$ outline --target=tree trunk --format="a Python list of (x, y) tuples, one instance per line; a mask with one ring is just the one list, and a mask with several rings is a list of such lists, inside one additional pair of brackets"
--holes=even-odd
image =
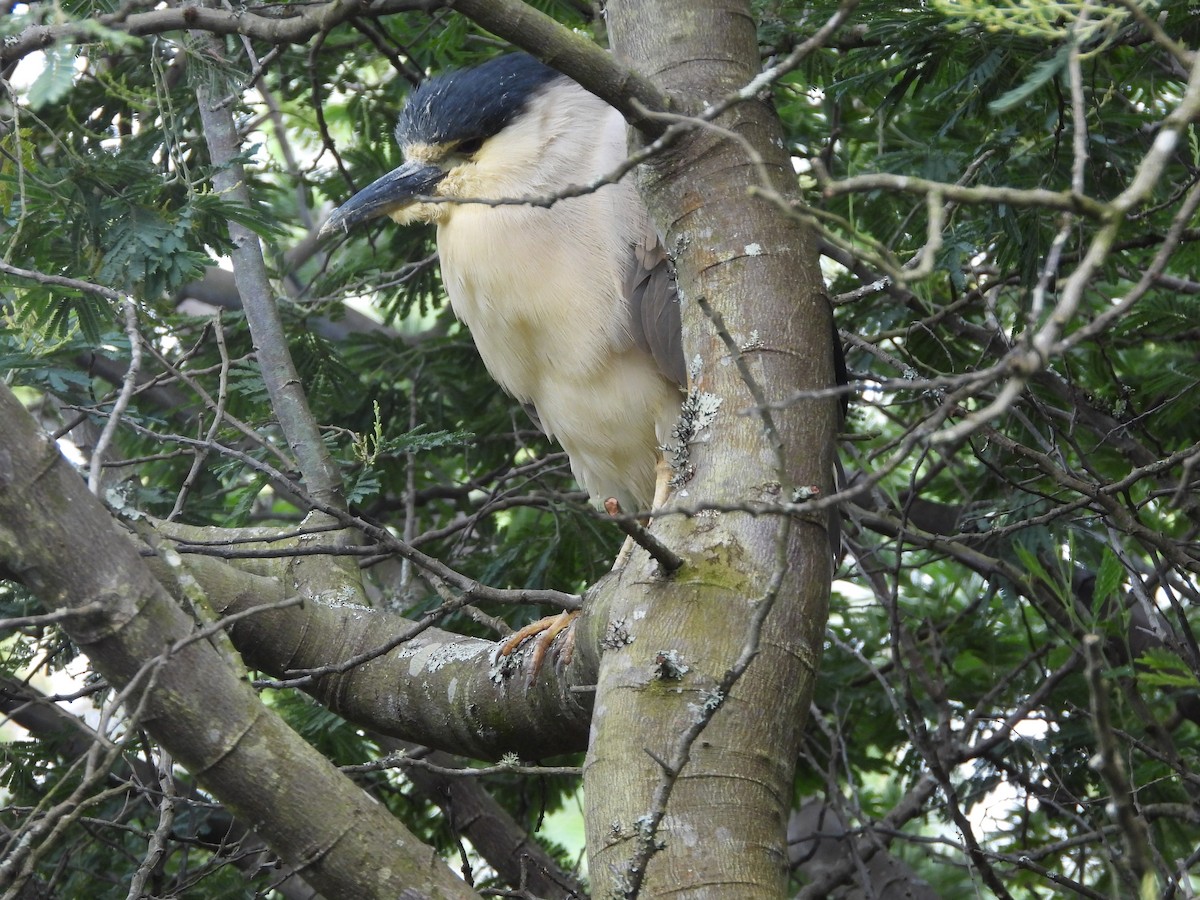
[[(791, 501), (798, 485), (831, 490), (836, 407), (832, 400), (786, 401), (798, 391), (832, 384), (831, 319), (811, 238), (805, 229), (751, 189), (793, 197), (796, 183), (773, 110), (756, 99), (736, 104), (714, 122), (723, 132), (699, 126), (648, 167), (641, 188), (677, 263), (691, 395), (700, 427), (690, 443), (689, 479), (674, 491), (669, 507), (695, 515), (659, 515), (654, 533), (687, 561), (674, 578), (663, 579), (643, 554), (626, 567), (613, 605), (600, 670), (585, 781), (590, 869), (595, 896), (781, 897), (786, 877), (785, 834), (797, 748), (820, 657), (832, 568), (825, 517), (750, 514)], [(669, 94), (680, 111), (689, 115), (745, 86), (760, 71), (754, 25), (747, 3), (625, 3), (607, 7), (614, 53)]]

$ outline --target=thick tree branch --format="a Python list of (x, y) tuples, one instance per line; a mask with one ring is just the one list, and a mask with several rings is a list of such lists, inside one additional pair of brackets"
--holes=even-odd
[(525, 50), (567, 75), (621, 112), (629, 123), (652, 137), (664, 127), (647, 113), (666, 111), (670, 104), (663, 93), (649, 81), (621, 63), (620, 59), (521, 0), (448, 0), (447, 6), (466, 16), (484, 28)]
[[(0, 677), (0, 712), (34, 736), (54, 747), (60, 759), (68, 762), (87, 753), (94, 743), (109, 744), (109, 739), (28, 685), (8, 676)], [(219, 837), (221, 847), (230, 850), (230, 862), (248, 875), (266, 863), (267, 846), (241, 823), (223, 811), (211, 809), (211, 802), (197, 790), (179, 778), (174, 778), (173, 788), (182, 801), (196, 804), (196, 815), (203, 824), (188, 826), (198, 832), (207, 832)], [(139, 785), (153, 785), (157, 777), (153, 765), (134, 753), (126, 753), (110, 771), (109, 780), (128, 783), (130, 793)], [(272, 886), (287, 900), (313, 900), (315, 891), (300, 878), (292, 873)]]
[[(446, 614), (437, 608), (419, 622), (383, 610), (311, 602), (296, 610), (278, 607), (298, 586), (284, 583), (289, 567), (248, 560), (251, 571), (240, 571), (217, 559), (191, 555), (186, 564), (205, 590), (217, 613), (226, 617), (261, 609), (258, 614), (244, 617), (230, 633), (252, 667), (288, 680), (352, 722), (379, 732), (474, 758), (495, 759), (509, 752), (526, 759), (539, 759), (584, 748), (591, 709), (591, 694), (574, 689), (595, 682), (595, 657), (587, 652), (577, 652), (568, 667), (547, 666), (540, 677), (529, 687), (519, 675), (520, 658), (497, 658), (495, 642), (450, 633), (432, 626)], [(201, 531), (172, 525), (170, 531), (178, 534)], [(590, 606), (605, 607), (603, 598)]]
[[(132, 544), (32, 420), (6, 385), (0, 389), (0, 536), (0, 560), (48, 605), (74, 607), (99, 600), (104, 612), (65, 621), (62, 626), (110, 683), (132, 691), (131, 697), (145, 706), (142, 724), (181, 763), (236, 814), (256, 823), (257, 831), (312, 884), (328, 895), (391, 898), (415, 884), (433, 898), (469, 897), (473, 894), (441, 863), (430, 864), (430, 853), (397, 820), (352, 784), (262, 704), (211, 642), (195, 639), (195, 625), (151, 575)], [(307, 797), (322, 796), (322, 816), (312, 816)], [(143, 694), (147, 675), (152, 673), (153, 691)]]
[[(586, 897), (583, 886), (574, 874), (563, 870), (554, 860), (486, 789), (478, 778), (465, 777), (476, 770), (462, 767), (462, 763), (446, 753), (434, 751), (420, 757), (419, 762), (429, 764), (404, 766), (405, 777), (440, 808), (450, 828), (469, 840), (472, 846), (510, 885), (523, 885), (536, 896), (548, 900), (567, 900)], [(420, 751), (421, 747), (400, 741), (383, 739), (382, 746), (392, 750)]]
[(140, 37), (186, 30), (202, 31), (217, 35), (239, 34), (273, 44), (300, 44), (354, 16), (380, 16), (413, 11), (427, 11), (442, 4), (436, 0), (333, 0), (315, 5), (289, 4), (257, 8), (270, 10), (270, 14), (252, 9), (220, 9), (189, 4), (132, 13), (126, 4), (120, 12), (92, 17), (87, 21), (69, 20), (61, 23), (31, 25), (0, 46), (0, 69), (32, 53), (63, 42), (88, 43), (95, 41), (97, 28), (121, 31), (135, 37)]

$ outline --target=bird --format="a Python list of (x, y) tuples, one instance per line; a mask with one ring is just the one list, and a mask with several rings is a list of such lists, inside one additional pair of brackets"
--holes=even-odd
[[(571, 79), (523, 52), (503, 54), (475, 67), (445, 72), (421, 82), (407, 97), (394, 132), (405, 162), (356, 193), (329, 215), (320, 232), (326, 236), (386, 215), (398, 224), (434, 224), (443, 282), (453, 312), (467, 327), (491, 377), (522, 404), (539, 427), (566, 450), (573, 475), (595, 503), (610, 512), (644, 517), (667, 502), (673, 472), (668, 460), (687, 387), (678, 292), (669, 256), (630, 174), (619, 175), (628, 156), (626, 123), (620, 113)], [(566, 614), (532, 623), (502, 643), (503, 656), (534, 635), (533, 679), (550, 643), (573, 619)], [(616, 565), (630, 558), (628, 540)], [(835, 356), (842, 360), (835, 331)]]
[(435, 224), (442, 279), (454, 314), (466, 325), (492, 379), (524, 405), (536, 424), (566, 450), (574, 477), (596, 505), (641, 515), (665, 501), (670, 471), (662, 455), (679, 417), (685, 382), (678, 295), (669, 259), (631, 176), (616, 178), (590, 191), (562, 197), (567, 189), (600, 181), (613, 174), (627, 157), (626, 124), (620, 113), (569, 78), (526, 53), (503, 54), (475, 67), (449, 71), (423, 81), (409, 94), (394, 132), (405, 162), (354, 195), (329, 215), (321, 234), (333, 233), (385, 215), (399, 224)]

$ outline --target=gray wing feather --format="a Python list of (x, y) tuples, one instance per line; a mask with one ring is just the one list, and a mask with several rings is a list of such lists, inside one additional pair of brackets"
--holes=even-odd
[(661, 372), (678, 385), (686, 387), (686, 368), (683, 352), (679, 301), (674, 275), (664, 246), (651, 229), (644, 242), (634, 245), (631, 262), (628, 272), (625, 292), (630, 304), (631, 324), (634, 339), (641, 348), (651, 354)]
[[(634, 246), (626, 284), (626, 295), (629, 301), (633, 336), (639, 347), (651, 354), (661, 372), (680, 386), (686, 387), (686, 367), (682, 346), (682, 333), (678, 292), (668, 256), (660, 240), (651, 230), (644, 243)], [(839, 566), (843, 555), (840, 508), (834, 506), (829, 509), (829, 539), (835, 567)], [(841, 342), (835, 323), (833, 333), (836, 377), (838, 384), (847, 384), (848, 378)], [(842, 464), (835, 451), (834, 490), (842, 490), (848, 483)], [(839, 421), (846, 415), (845, 399), (843, 399)]]
[(536, 409), (532, 402), (524, 402), (521, 406), (536, 428), (544, 433), (546, 433)]
[[(637, 345), (651, 356), (664, 376), (682, 387), (686, 387), (686, 370), (683, 353), (679, 301), (673, 272), (666, 251), (651, 228), (643, 243), (632, 245), (624, 290), (629, 303), (631, 335)], [(535, 426), (545, 433), (544, 427), (533, 403), (524, 402), (523, 408)]]

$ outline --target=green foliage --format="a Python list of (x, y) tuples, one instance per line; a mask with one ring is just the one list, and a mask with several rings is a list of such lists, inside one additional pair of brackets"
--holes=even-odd
[[(1177, 573), (1183, 595), (1173, 607), (1174, 588), (1141, 587), (1157, 552), (1112, 519), (1111, 507), (1076, 493), (1081, 482), (1100, 488), (1128, 479), (1117, 505), (1133, 512), (1148, 534), (1183, 538), (1195, 528), (1194, 488), (1180, 469), (1161, 481), (1138, 466), (1197, 445), (1195, 268), (1197, 234), (1188, 230), (1165, 266), (1179, 281), (1151, 288), (1130, 309), (1053, 360), (1008, 414), (953, 448), (903, 442), (946, 405), (960, 379), (945, 389), (904, 389), (903, 380), (968, 378), (1044, 326), (1098, 223), (1077, 216), (1071, 223), (1057, 278), (1044, 279), (1048, 255), (1065, 222), (1059, 214), (1006, 202), (950, 203), (930, 277), (905, 281), (902, 268), (929, 239), (925, 198), (877, 189), (809, 197), (829, 243), (847, 250), (827, 267), (835, 296), (890, 273), (892, 288), (838, 306), (839, 326), (865, 340), (850, 348), (849, 365), (857, 377), (886, 386), (851, 412), (854, 457), (877, 476), (900, 529), (893, 537), (865, 538), (843, 592), (836, 591), (817, 704), (828, 718), (810, 748), (819, 768), (834, 767), (867, 818), (893, 801), (866, 773), (888, 772), (913, 786), (950, 741), (981, 741), (1061, 666), (1086, 632), (1104, 634), (1119, 698), (1114, 714), (1130, 733), (1154, 732), (1156, 720), (1177, 722), (1172, 747), (1187, 746), (1185, 771), (1198, 762), (1190, 749), (1196, 733), (1193, 577)], [(819, 157), (834, 179), (898, 174), (981, 187), (1068, 190), (1073, 160), (1072, 88), (1080, 90), (1086, 115), (1085, 191), (1105, 201), (1126, 188), (1150, 147), (1155, 122), (1181, 99), (1185, 79), (1160, 48), (1130, 40), (1136, 32), (1123, 5), (1087, 6), (1087, 28), (1077, 28), (1083, 4), (945, 4), (903, 9), (871, 3), (856, 10), (866, 29), (840, 46), (813, 54), (777, 93), (791, 145), (805, 158)], [(1098, 829), (1109, 822), (1091, 799), (1110, 790), (1089, 765), (1096, 738), (1081, 670), (1075, 669), (1045, 701), (1026, 711), (1016, 733), (973, 760), (956, 790), (963, 805), (991, 811), (976, 836), (991, 853), (1022, 853), (1053, 833), (1065, 837), (1075, 815)], [(1123, 230), (1064, 327), (1067, 340), (1130, 293), (1151, 262), (1197, 171), (1192, 127), (1145, 206)], [(1155, 649), (1135, 660), (1125, 656), (1136, 589), (1147, 591), (1190, 652)], [(1128, 749), (1140, 801), (1179, 802), (1188, 792), (1153, 757)], [(1133, 895), (1138, 889), (1110, 867), (1079, 866), (1064, 854), (1040, 863), (1102, 891)], [(904, 857), (945, 896), (967, 895), (978, 888), (917, 851)], [(1197, 23), (1182, 2), (1146, 7), (1172, 38), (1194, 47)], [(1151, 826), (1156, 846), (1188, 855), (1196, 828), (1157, 821)], [(1004, 880), (1014, 896), (1049, 896), (1042, 878), (1014, 872)], [(987, 390), (960, 394), (958, 417), (987, 405), (1004, 380)], [(1072, 45), (1081, 50), (1084, 81), (1073, 87), (1067, 65)], [(950, 524), (913, 503), (937, 503), (958, 517)], [(951, 553), (925, 546), (920, 529), (933, 529)], [(923, 833), (941, 834), (936, 815)]]
[(1071, 44), (1063, 44), (1050, 56), (1036, 63), (1029, 72), (1028, 76), (1023, 82), (988, 104), (989, 111), (996, 114), (1006, 113), (1021, 105), (1052, 79), (1060, 76), (1066, 67), (1070, 54)]
[(180, 287), (201, 274), (203, 266), (210, 261), (205, 254), (189, 250), (185, 239), (189, 227), (186, 217), (169, 224), (152, 211), (134, 209), (127, 218), (115, 221), (110, 236), (111, 242), (105, 254), (97, 277), (102, 283), (120, 285), (124, 291), (133, 291), (139, 286), (152, 296)]
[[(1018, 3), (985, 3), (974, 0), (934, 0), (933, 6), (947, 16), (947, 27), (953, 30), (982, 28), (990, 32), (1008, 32), (1022, 37), (1053, 41), (1063, 40), (1075, 36), (1079, 39), (1086, 39), (1097, 34), (1112, 33), (1121, 25), (1127, 23), (1130, 16), (1129, 10), (1119, 5), (1108, 8), (1090, 3), (1053, 0), (1028, 0)], [(1144, 0), (1137, 4), (1144, 11), (1152, 10), (1159, 5), (1155, 0)]]
[(59, 101), (72, 87), (75, 72), (74, 67), (76, 55), (74, 48), (67, 46), (56, 46), (51, 48), (45, 57), (45, 64), (41, 73), (30, 87), (28, 96), (31, 107), (36, 110)]
[[(800, 174), (841, 329), (856, 390), (842, 454), (862, 489), (847, 514), (847, 543), (795, 798), (838, 797), (855, 826), (948, 896), (991, 896), (961, 833), (965, 821), (1012, 896), (1051, 896), (1046, 870), (1079, 883), (1085, 896), (1132, 896), (1106, 806), (1113, 790), (1092, 764), (1100, 741), (1079, 651), (1084, 634), (1103, 637), (1112, 721), (1158, 859), (1182, 872), (1177, 894), (1195, 889), (1195, 790), (1200, 732), (1195, 632), (1197, 388), (1200, 384), (1200, 234), (1182, 206), (1200, 175), (1200, 134), (1192, 123), (1068, 311), (1068, 281), (1105, 223), (1081, 213), (1002, 198), (933, 204), (944, 214), (925, 278), (910, 277), (932, 228), (928, 198), (887, 184), (849, 192), (822, 191), (810, 166)], [(42, 70), (0, 98), (0, 259), (15, 267), (96, 284), (136, 301), (143, 359), (140, 383), (109, 451), (108, 477), (135, 510), (196, 525), (296, 528), (307, 511), (293, 451), (284, 439), (237, 296), (214, 269), (229, 252), (228, 220), (262, 235), (291, 354), (354, 513), (386, 527), (467, 576), (497, 587), (578, 591), (604, 574), (622, 535), (580, 500), (562, 455), (489, 380), (466, 333), (446, 307), (430, 231), (383, 224), (320, 244), (306, 240), (329, 207), (401, 162), (390, 133), (408, 86), (424, 72), (471, 64), (497, 52), (496, 40), (445, 11), (374, 16), (368, 11), (307, 47), (249, 41), (263, 67), (254, 86), (242, 42), (229, 38), (223, 62), (200, 55), (181, 33), (133, 39), (118, 27), (48, 48)], [(1078, 168), (1087, 197), (1106, 203), (1128, 188), (1187, 86), (1183, 63), (1142, 30), (1128, 4), (937, 2), (926, 4), (859, 3), (852, 22), (774, 88), (787, 144), (799, 160), (819, 159), (835, 183), (862, 176), (923, 178), (948, 185), (1069, 193)], [(26, 389), (47, 425), (85, 457), (107, 419), (132, 353), (113, 301), (66, 285), (0, 274), (0, 378)], [(100, 799), (36, 867), (60, 896), (124, 897), (158, 819), (151, 790)], [(219, 897), (269, 891), (272, 872), (236, 873), (221, 847), (222, 812), (194, 798), (182, 816), (154, 894)], [(3, 744), (4, 827), (21, 828), (29, 808), (80, 783), (61, 735), (32, 732)], [(237, 112), (253, 206), (241, 207), (210, 191), (212, 168), (193, 89), (200, 80), (218, 81)], [(357, 765), (384, 755), (378, 740), (293, 691), (269, 691), (270, 704), (338, 765)], [(362, 775), (360, 783), (449, 859), (462, 845), (432, 801), (394, 771)], [(23, 626), (0, 643), (0, 669), (15, 676), (79, 665), (75, 650), (51, 625)], [(1063, 312), (1057, 344), (1006, 411), (954, 442), (930, 439), (988, 406), (1020, 372), (1012, 354)], [(780, 59), (837, 8), (836, 3), (756, 2), (764, 58)], [(487, 787), (529, 829), (576, 790), (568, 780), (502, 776)], [(420, 615), (443, 601), (422, 582), (372, 559), (364, 575), (378, 601)], [(1138, 5), (1169, 37), (1196, 52), (1200, 20), (1187, 2)], [(1133, 612), (1149, 603), (1171, 628), (1172, 641), (1139, 651)], [(0, 19), (0, 37), (51, 19), (49, 5), (29, 4)], [(0, 617), (42, 613), (14, 582), (0, 580)], [(904, 820), (873, 830), (931, 776), (939, 789)], [(495, 636), (472, 609), (440, 623), (463, 633)], [(80, 27), (115, 3), (55, 4)], [(537, 4), (585, 32), (579, 4)], [(516, 627), (546, 610), (486, 608)], [(121, 759), (155, 756), (137, 741)], [(366, 320), (343, 304), (367, 300)], [(887, 288), (860, 292), (886, 274)]]
[(1178, 655), (1162, 649), (1150, 649), (1140, 657), (1137, 662), (1147, 670), (1139, 676), (1143, 684), (1161, 687), (1177, 688), (1189, 691), (1194, 694), (1200, 694), (1200, 679), (1192, 668)]

